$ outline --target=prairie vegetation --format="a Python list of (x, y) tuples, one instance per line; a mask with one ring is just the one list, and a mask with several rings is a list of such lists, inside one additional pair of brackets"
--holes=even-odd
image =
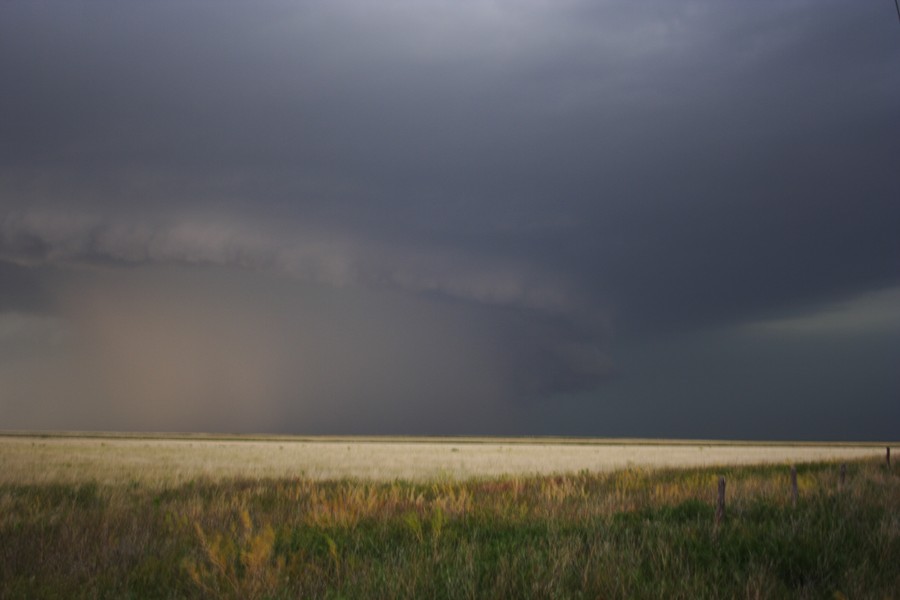
[(820, 461), (882, 456), (885, 445), (744, 443), (723, 442), (514, 438), (504, 439), (482, 438), (256, 438), (245, 436), (222, 438), (187, 436), (178, 438), (31, 436), (0, 436), (0, 483), (80, 483), (91, 480), (103, 484), (139, 482), (143, 485), (164, 486), (189, 482), (198, 478), (282, 478), (395, 480), (400, 479), (423, 481), (439, 478), (459, 479), (513, 475), (553, 474), (583, 470), (606, 471), (635, 467), (678, 467)]
[[(0, 597), (130, 598), (493, 598), (826, 597), (895, 598), (900, 581), (900, 478), (886, 469), (882, 457), (849, 462), (844, 484), (836, 461), (798, 464), (799, 502), (791, 503), (789, 464), (682, 469), (637, 467), (608, 471), (459, 478), (387, 479), (284, 477), (198, 477), (189, 481), (56, 481), (0, 483)], [(728, 479), (727, 520), (719, 527), (714, 524), (714, 502), (719, 475)]]

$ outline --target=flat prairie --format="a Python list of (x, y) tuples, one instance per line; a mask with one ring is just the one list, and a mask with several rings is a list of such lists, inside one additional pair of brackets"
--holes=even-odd
[[(310, 438), (190, 435), (0, 434), (0, 598), (221, 598), (239, 600), (305, 598), (543, 598), (548, 599), (631, 598), (896, 598), (900, 583), (900, 477), (885, 463), (885, 445), (535, 438)], [(717, 510), (721, 477), (727, 481), (727, 509)]]
[(102, 484), (136, 483), (165, 487), (199, 479), (218, 480), (236, 478), (301, 478), (318, 480), (355, 479), (376, 481), (445, 479), (450, 480), (501, 476), (542, 475), (582, 472), (609, 472), (631, 467), (646, 468), (700, 467), (722, 465), (776, 464), (873, 458), (884, 454), (885, 444), (733, 442), (710, 441), (545, 438), (488, 438), (308, 437), (128, 435), (75, 434), (69, 435), (27, 434), (0, 434), (0, 483), (15, 484), (74, 483), (92, 481)]

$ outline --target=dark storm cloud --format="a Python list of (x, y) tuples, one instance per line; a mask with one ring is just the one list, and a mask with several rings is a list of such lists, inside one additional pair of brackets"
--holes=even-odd
[[(586, 306), (565, 280), (524, 262), (429, 245), (393, 244), (357, 238), (344, 239), (332, 233), (272, 226), (264, 228), (224, 221), (182, 219), (175, 224), (153, 226), (98, 217), (66, 218), (53, 213), (11, 214), (0, 226), (0, 240), (6, 253), (26, 264), (136, 269), (156, 265), (188, 265), (196, 267), (237, 269), (250, 286), (253, 272), (263, 272), (276, 279), (255, 279), (271, 288), (279, 279), (345, 289), (397, 291), (418, 296), (444, 308), (433, 315), (452, 313), (454, 304), (462, 304), (471, 319), (503, 349), (503, 358), (491, 367), (506, 374), (510, 394), (533, 396), (557, 391), (589, 387), (604, 379), (611, 369), (605, 351), (608, 324), (594, 309)], [(323, 318), (341, 319), (333, 313), (324, 313)], [(260, 287), (262, 297), (272, 292)], [(388, 318), (373, 312), (370, 318)]]
[(51, 296), (33, 270), (0, 259), (0, 314), (7, 311), (24, 312), (44, 312), (50, 310), (52, 301)]
[(260, 271), (307, 284), (409, 295), (444, 306), (433, 318), (457, 302), (509, 359), (490, 364), (512, 383), (513, 395), (544, 396), (594, 388), (616, 372), (613, 339), (721, 327), (812, 311), (837, 301), (899, 284), (900, 163), (900, 36), (892, 6), (875, 3), (766, 1), (732, 5), (719, 2), (391, 2), (212, 3), (199, 2), (5, 3), (0, 7), (0, 71), (6, 84), (0, 99), (0, 196), (0, 311), (47, 304), (30, 270), (54, 266), (78, 278), (83, 267), (153, 268), (172, 264)]

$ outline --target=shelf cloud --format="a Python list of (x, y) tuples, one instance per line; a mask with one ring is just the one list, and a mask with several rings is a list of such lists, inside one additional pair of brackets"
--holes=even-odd
[[(772, 437), (765, 421), (720, 414), (704, 428), (691, 428), (724, 388), (774, 394), (798, 414), (812, 405), (837, 412), (845, 397), (823, 390), (822, 379), (779, 367), (767, 359), (792, 346), (810, 365), (852, 347), (845, 383), (867, 372), (866, 403), (874, 417), (843, 432), (832, 421), (811, 425), (799, 437), (878, 437), (894, 416), (898, 381), (882, 360), (900, 354), (895, 328), (881, 329), (899, 284), (900, 33), (892, 7), (838, 2), (756, 2), (738, 7), (712, 2), (602, 2), (341, 0), (327, 2), (230, 4), (165, 2), (7, 3), (0, 6), (0, 69), (8, 83), (0, 97), (0, 398), (9, 427), (172, 429), (396, 433), (542, 433)], [(639, 416), (681, 407), (685, 416), (647, 425)], [(737, 394), (731, 415), (746, 414), (753, 397)], [(807, 334), (821, 325), (830, 332), (813, 348)]]

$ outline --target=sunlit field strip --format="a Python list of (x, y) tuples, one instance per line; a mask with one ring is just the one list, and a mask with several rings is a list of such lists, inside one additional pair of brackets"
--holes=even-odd
[(592, 440), (561, 440), (518, 438), (326, 438), (250, 437), (214, 438), (205, 436), (147, 437), (121, 435), (81, 437), (73, 435), (0, 435), (0, 483), (72, 483), (90, 481), (106, 484), (176, 485), (196, 479), (300, 477), (319, 480), (353, 478), (375, 481), (449, 479), (581, 472), (608, 472), (628, 467), (657, 468), (793, 463), (874, 457), (884, 454), (884, 444), (874, 445), (688, 441)]
[(882, 447), (900, 442), (872, 441), (864, 442), (854, 441), (736, 440), (716, 439), (616, 438), (560, 436), (465, 436), (351, 435), (294, 435), (219, 433), (82, 431), (0, 430), (0, 438), (34, 438), (55, 439), (64, 438), (97, 439), (220, 441), (273, 441), (339, 443), (372, 443), (399, 442), (412, 444), (420, 443), (493, 444), (601, 445), (726, 446), (730, 445), (751, 446), (816, 446)]

